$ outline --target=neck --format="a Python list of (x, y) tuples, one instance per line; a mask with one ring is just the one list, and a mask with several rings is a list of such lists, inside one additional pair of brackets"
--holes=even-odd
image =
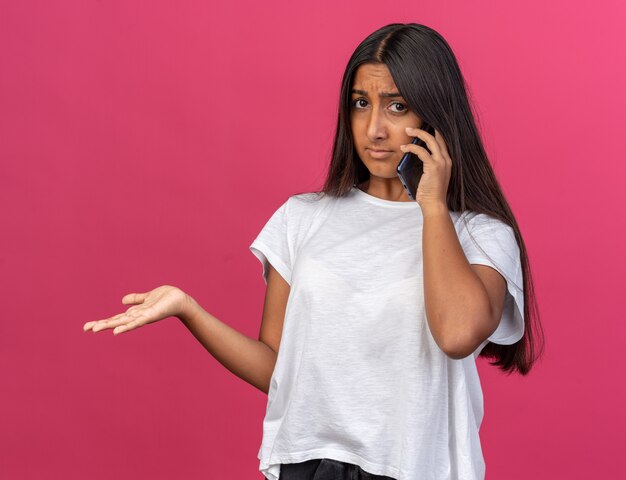
[(407, 202), (411, 202), (414, 201), (410, 199), (399, 180), (395, 181), (389, 179), (385, 179), (380, 182), (374, 181), (370, 178), (356, 187), (360, 189), (364, 192), (375, 197), (390, 201)]

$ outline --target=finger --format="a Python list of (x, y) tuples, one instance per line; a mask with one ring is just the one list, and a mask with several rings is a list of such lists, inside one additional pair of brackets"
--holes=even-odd
[(118, 326), (128, 322), (134, 318), (136, 318), (134, 314), (123, 313), (107, 319), (96, 321), (92, 328), (93, 333), (105, 329), (114, 328)]
[(440, 157), (441, 153), (439, 146), (437, 142), (433, 136), (421, 129), (417, 128), (413, 128), (407, 127), (406, 130), (407, 134), (411, 135), (416, 136), (425, 142), (428, 148), (432, 153), (433, 158)]
[(449, 154), (445, 140), (442, 135), (438, 130), (435, 130), (435, 137), (440, 147), (442, 154), (445, 158), (449, 158)]
[(96, 326), (100, 324), (109, 320), (111, 319), (106, 319), (104, 320), (99, 320), (86, 322), (83, 326), (83, 330), (86, 331), (92, 329)]
[(138, 304), (143, 302), (147, 296), (149, 294), (145, 293), (132, 293), (125, 295), (122, 299), (122, 303), (125, 304)]
[(94, 321), (88, 321), (90, 322), (86, 322), (83, 326), (83, 330), (86, 331), (90, 329), (94, 326), (96, 322)]
[(403, 152), (410, 152), (416, 154), (420, 160), (424, 162), (428, 162), (432, 160), (431, 156), (427, 149), (418, 145), (412, 144), (408, 144), (404, 145), (399, 146)]
[(132, 330), (141, 326), (145, 323), (145, 317), (141, 316), (136, 318), (125, 324), (117, 327), (112, 331), (114, 335), (128, 331)]

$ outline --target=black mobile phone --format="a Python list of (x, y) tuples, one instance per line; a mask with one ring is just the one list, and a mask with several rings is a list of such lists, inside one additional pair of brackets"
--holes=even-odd
[[(416, 193), (421, 176), (423, 172), (423, 162), (416, 155), (410, 152), (405, 152), (397, 167), (397, 173), (408, 195), (412, 200), (416, 200)], [(411, 143), (421, 146), (427, 149), (430, 154), (431, 152), (423, 141), (415, 136)], [(435, 136), (434, 128), (424, 122), (421, 128), (432, 135)]]

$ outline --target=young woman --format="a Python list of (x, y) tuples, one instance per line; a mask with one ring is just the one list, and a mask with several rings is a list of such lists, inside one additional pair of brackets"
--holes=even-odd
[[(175, 287), (163, 285), (151, 291), (126, 295), (121, 302), (134, 305), (117, 316), (85, 324), (84, 330), (114, 329), (115, 335), (175, 315), (220, 363), (246, 381), (269, 394), (259, 458), (261, 471), (269, 480), (392, 479), (483, 479), (486, 472), (478, 434), (483, 415), (482, 391), (476, 367), (477, 356), (488, 357), (505, 372), (527, 374), (541, 353), (542, 335), (533, 293), (531, 273), (522, 236), (492, 170), (474, 120), (460, 69), (447, 42), (434, 30), (418, 24), (390, 24), (374, 32), (359, 45), (349, 61), (342, 82), (338, 123), (328, 176), (322, 191), (292, 195), (276, 210), (250, 247), (262, 263), (267, 286), (259, 341), (248, 338), (203, 310), (194, 299)], [(395, 170), (405, 152), (415, 153), (423, 164), (415, 200), (409, 198)], [(415, 136), (422, 140), (428, 149), (410, 143)], [(434, 136), (420, 128), (427, 124), (434, 128)]]

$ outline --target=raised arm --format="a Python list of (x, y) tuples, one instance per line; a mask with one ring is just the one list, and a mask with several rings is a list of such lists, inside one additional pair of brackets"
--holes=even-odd
[(505, 279), (492, 267), (481, 265), (470, 265), (461, 246), (449, 213), (446, 206), (438, 208), (423, 209), (424, 217), (422, 241), (423, 254), (424, 288), (426, 315), (430, 330), (439, 347), (450, 357), (456, 359), (463, 358), (474, 352), (478, 346), (494, 332), (497, 327), (503, 311), (506, 289)]
[(451, 358), (458, 359), (468, 356), (495, 331), (501, 317), (505, 300), (506, 280), (493, 268), (480, 265), (470, 265), (461, 246), (447, 207), (446, 198), (452, 165), (445, 140), (439, 131), (435, 130), (435, 137), (421, 129), (407, 128), (407, 134), (418, 137), (426, 143), (428, 150), (418, 145), (408, 144), (400, 147), (404, 151), (412, 151), (423, 161), (423, 173), (419, 182), (416, 199), (421, 208), (423, 216), (422, 246), (425, 307), (430, 331), (439, 347)]

